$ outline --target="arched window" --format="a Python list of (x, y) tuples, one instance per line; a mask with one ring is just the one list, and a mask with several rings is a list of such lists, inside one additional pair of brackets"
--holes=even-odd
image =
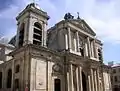
[(36, 22), (34, 24), (34, 29), (33, 40), (33, 44), (37, 45), (41, 45), (42, 41), (42, 27), (40, 23)]
[(0, 90), (2, 87), (2, 72), (0, 72)]
[(34, 25), (34, 27), (39, 28), (37, 29), (42, 29), (42, 26), (37, 22), (35, 22)]
[(19, 47), (23, 46), (24, 36), (24, 28), (25, 24), (24, 23), (22, 24), (21, 25), (19, 32)]
[(11, 88), (12, 76), (12, 71), (13, 70), (9, 69), (7, 75), (7, 88)]
[(20, 67), (19, 64), (18, 64), (15, 69), (15, 73), (18, 73), (20, 71)]

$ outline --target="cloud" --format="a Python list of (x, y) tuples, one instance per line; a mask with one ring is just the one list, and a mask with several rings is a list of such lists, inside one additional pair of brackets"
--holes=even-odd
[(28, 0), (23, 0), (22, 2), (18, 0), (12, 0), (8, 1), (10, 0), (5, 0), (3, 6), (1, 1), (2, 9), (0, 11), (0, 36), (4, 36), (9, 38), (9, 39), (15, 35), (17, 30), (17, 26), (16, 17), (18, 14), (29, 1), (30, 0), (26, 1)]
[[(64, 15), (66, 12), (70, 12), (75, 16), (78, 14), (75, 12), (80, 12), (80, 17), (84, 19), (86, 19), (85, 20), (97, 34), (98, 37), (104, 41), (105, 41), (109, 42), (114, 41), (114, 43), (120, 43), (120, 34), (118, 33), (120, 30), (120, 16), (119, 5), (120, 1), (118, 0), (89, 0), (89, 3), (88, 0), (37, 0), (35, 1), (39, 4), (40, 8), (47, 12), (50, 17), (51, 17), (49, 21), (49, 27), (52, 26), (60, 20), (63, 19)], [(0, 34), (8, 36), (10, 36), (10, 38), (14, 31), (14, 35), (16, 31), (16, 22), (15, 18), (20, 11), (25, 8), (25, 6), (29, 3), (33, 1), (31, 0), (21, 0), (23, 1), (16, 0), (12, 0), (12, 2), (10, 2), (14, 4), (9, 4), (9, 8), (5, 8), (4, 11), (0, 11)], [(6, 5), (7, 1), (4, 5)], [(5, 26), (7, 25), (8, 27)], [(8, 28), (9, 26), (9, 30)], [(8, 32), (9, 31), (11, 32)]]
[(88, 0), (74, 0), (76, 1), (70, 0), (66, 0), (66, 5), (65, 9), (72, 12), (78, 12), (76, 11), (80, 12), (80, 16), (88, 23), (97, 34), (98, 37), (104, 41), (106, 41), (112, 43), (120, 43), (120, 18), (119, 13), (120, 15), (119, 8), (120, 8), (119, 5), (120, 1), (118, 0), (100, 0), (102, 1), (98, 0), (89, 0), (89, 3)]
[(2, 11), (6, 9), (6, 8), (10, 8), (8, 7), (16, 1), (14, 0), (1, 0), (0, 3), (0, 11)]

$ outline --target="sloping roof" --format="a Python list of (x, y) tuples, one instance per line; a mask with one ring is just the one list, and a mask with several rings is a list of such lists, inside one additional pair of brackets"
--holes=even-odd
[(7, 43), (12, 45), (15, 46), (16, 39), (16, 34), (13, 38), (12, 36), (12, 39)]
[(69, 22), (80, 28), (86, 32), (94, 36), (96, 36), (96, 34), (85, 21), (81, 19), (73, 19), (69, 20)]
[(60, 25), (58, 24), (63, 24), (64, 22), (64, 24), (68, 22), (77, 27), (81, 29), (83, 29), (81, 30), (87, 33), (93, 35), (91, 36), (96, 36), (96, 34), (91, 28), (84, 20), (80, 19), (70, 19), (66, 20), (63, 20), (55, 24), (55, 26), (54, 26), (49, 29), (48, 30), (49, 33), (50, 31), (55, 29), (57, 25), (58, 26)]

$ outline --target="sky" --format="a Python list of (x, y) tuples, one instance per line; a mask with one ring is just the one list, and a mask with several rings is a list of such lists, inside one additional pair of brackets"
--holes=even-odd
[[(120, 55), (119, 57), (120, 49), (120, 9), (120, 0), (35, 0), (37, 4), (39, 4), (40, 8), (48, 13), (49, 16), (51, 17), (49, 21), (48, 22), (48, 27), (50, 27), (52, 26), (63, 18), (65, 13), (69, 12), (76, 17), (77, 17), (77, 12), (79, 12), (81, 18), (85, 20), (92, 29), (96, 32), (97, 36), (97, 38), (101, 40), (103, 44), (103, 52), (104, 62), (106, 63), (111, 61), (115, 61), (116, 63), (120, 63)], [(0, 0), (0, 37), (6, 37), (9, 39), (16, 34), (17, 26), (16, 16), (26, 7), (26, 5), (34, 1), (34, 0)]]

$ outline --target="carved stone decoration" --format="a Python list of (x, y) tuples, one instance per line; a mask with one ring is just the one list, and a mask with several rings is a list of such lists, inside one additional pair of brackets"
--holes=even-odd
[(55, 64), (55, 66), (54, 64), (52, 68), (54, 72), (58, 72), (61, 73), (62, 69), (61, 65), (57, 64)]
[(74, 18), (73, 14), (72, 16), (71, 13), (66, 13), (64, 17), (65, 20), (72, 19)]

